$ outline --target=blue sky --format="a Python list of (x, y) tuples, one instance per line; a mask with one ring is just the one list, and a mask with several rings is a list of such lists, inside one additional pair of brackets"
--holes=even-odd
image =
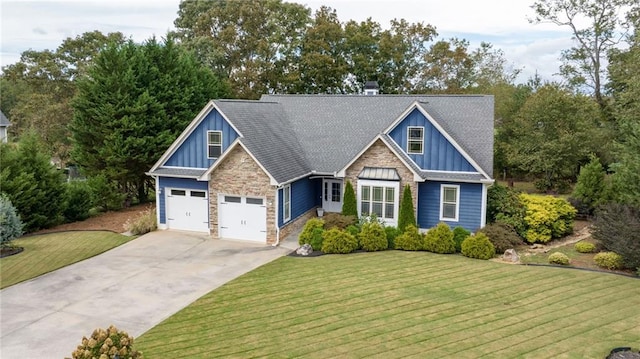
[[(545, 80), (561, 80), (554, 73), (558, 71), (560, 51), (571, 46), (571, 35), (568, 29), (549, 24), (530, 24), (527, 19), (534, 15), (529, 6), (534, 1), (524, 0), (297, 0), (315, 11), (322, 5), (334, 7), (342, 21), (352, 20), (361, 21), (369, 17), (387, 27), (392, 18), (403, 18), (410, 22), (422, 22), (436, 27), (440, 38), (458, 37), (468, 39), (474, 47), (482, 41), (488, 42), (502, 50), (513, 67), (523, 69), (518, 81), (524, 81), (537, 72)], [(137, 41), (143, 41), (154, 35), (161, 37), (173, 28), (173, 22), (177, 15), (179, 0), (121, 0), (57, 1), (53, 0), (25, 1), (2, 0), (0, 7), (1, 26), (0, 65), (4, 66), (18, 61), (21, 52), (30, 49), (38, 50), (55, 49), (66, 37), (74, 37), (87, 31), (98, 30), (105, 32), (119, 31)]]

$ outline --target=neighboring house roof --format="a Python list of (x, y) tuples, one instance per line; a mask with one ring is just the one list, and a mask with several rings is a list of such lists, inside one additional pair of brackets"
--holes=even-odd
[(8, 119), (0, 109), (0, 127), (7, 127), (11, 125), (11, 124)]

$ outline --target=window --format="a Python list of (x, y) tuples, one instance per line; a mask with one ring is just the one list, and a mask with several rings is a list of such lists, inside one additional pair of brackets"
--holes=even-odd
[(217, 158), (221, 155), (222, 151), (222, 131), (208, 131), (207, 134), (208, 154), (208, 158)]
[(176, 190), (172, 189), (171, 191), (171, 195), (174, 196), (186, 196), (186, 191), (184, 190)]
[(191, 191), (190, 193), (192, 198), (193, 197), (206, 198), (206, 192), (204, 191)]
[(360, 180), (358, 185), (360, 214), (363, 215), (375, 214), (378, 218), (385, 220), (386, 223), (395, 224), (398, 201), (398, 188), (399, 184), (396, 182), (390, 183), (386, 181), (372, 181)]
[(248, 204), (257, 205), (263, 205), (263, 199), (259, 198), (251, 198), (247, 197), (246, 199), (246, 203)]
[(291, 187), (292, 186), (288, 185), (283, 188), (283, 222), (286, 222), (290, 220), (291, 216)]
[(241, 203), (241, 197), (233, 196), (224, 196), (224, 202), (231, 203)]
[(455, 185), (441, 185), (441, 197), (440, 216), (440, 220), (458, 221), (459, 205), (459, 186)]
[(424, 132), (424, 127), (408, 127), (407, 153), (412, 154), (423, 154)]

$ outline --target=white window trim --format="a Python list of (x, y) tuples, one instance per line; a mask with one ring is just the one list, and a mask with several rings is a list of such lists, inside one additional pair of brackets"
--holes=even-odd
[[(407, 152), (408, 154), (412, 154), (419, 155), (424, 154), (424, 142), (425, 130), (423, 126), (408, 126), (407, 129)], [(420, 140), (421, 142), (421, 151), (419, 152), (411, 152), (410, 149), (410, 143), (412, 142), (416, 142), (419, 140), (411, 140), (410, 137), (410, 133), (412, 129), (421, 129), (422, 137)]]
[[(283, 187), (282, 203), (283, 201), (283, 224), (291, 220), (291, 185), (287, 185)], [(288, 211), (286, 211), (286, 206), (288, 203)], [(288, 194), (288, 201), (285, 199), (287, 198), (286, 194)]]
[[(399, 215), (400, 184), (399, 181), (390, 181), (368, 180), (357, 180), (357, 190), (356, 194), (358, 215), (362, 217), (361, 208), (362, 203), (361, 198), (361, 189), (363, 186), (390, 187), (394, 188), (394, 218), (381, 218), (385, 223), (387, 225), (397, 226)], [(383, 191), (383, 197), (387, 194)], [(370, 194), (373, 196), (373, 193)]]
[[(442, 184), (440, 192), (440, 206), (439, 221), (459, 222), (460, 197), (460, 186), (458, 185)], [(452, 188), (456, 189), (456, 203), (455, 218), (443, 218), (444, 206), (445, 202), (444, 201), (444, 192), (445, 188)]]
[(219, 133), (220, 135), (220, 145), (219, 143), (220, 149), (220, 155), (222, 155), (223, 149), (223, 135), (222, 131), (216, 130), (211, 130), (206, 132), (206, 139), (207, 149), (206, 147), (207, 153), (207, 158), (210, 159), (216, 159), (219, 157), (210, 157), (209, 154), (209, 150), (210, 146), (219, 146), (216, 144), (211, 144), (209, 141), (210, 137), (210, 133)]

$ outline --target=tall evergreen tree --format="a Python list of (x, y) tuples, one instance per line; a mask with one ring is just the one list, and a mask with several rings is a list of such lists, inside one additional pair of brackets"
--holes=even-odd
[(414, 209), (412, 196), (410, 187), (407, 183), (404, 188), (402, 197), (400, 203), (399, 215), (398, 224), (398, 230), (403, 233), (405, 229), (408, 225), (416, 226), (416, 221)]
[(353, 216), (358, 217), (357, 208), (357, 202), (354, 190), (351, 183), (348, 179), (345, 184), (344, 196), (343, 201), (342, 214), (346, 216)]
[(598, 158), (592, 154), (591, 161), (586, 165), (581, 168), (572, 196), (581, 201), (588, 209), (590, 213), (599, 205), (602, 200), (603, 192), (605, 188), (605, 172), (603, 167)]
[(78, 80), (78, 94), (73, 102), (74, 116), (71, 126), (73, 145), (72, 156), (89, 175), (104, 174), (109, 180), (117, 182), (122, 192), (131, 198), (136, 197), (141, 201), (145, 201), (149, 180), (145, 173), (206, 103), (213, 98), (226, 97), (228, 88), (209, 70), (200, 65), (187, 50), (178, 46), (170, 39), (161, 44), (154, 38), (141, 45), (129, 41), (123, 44), (112, 44), (100, 53), (94, 61), (94, 65), (87, 69), (89, 75)]
[(31, 232), (57, 224), (62, 220), (62, 213), (65, 189), (62, 175), (50, 162), (50, 157), (43, 152), (40, 146), (36, 135), (32, 133), (24, 134), (19, 143), (0, 144), (0, 163), (2, 164), (0, 174), (1, 191), (6, 194), (18, 212), (24, 223), (24, 231)]

